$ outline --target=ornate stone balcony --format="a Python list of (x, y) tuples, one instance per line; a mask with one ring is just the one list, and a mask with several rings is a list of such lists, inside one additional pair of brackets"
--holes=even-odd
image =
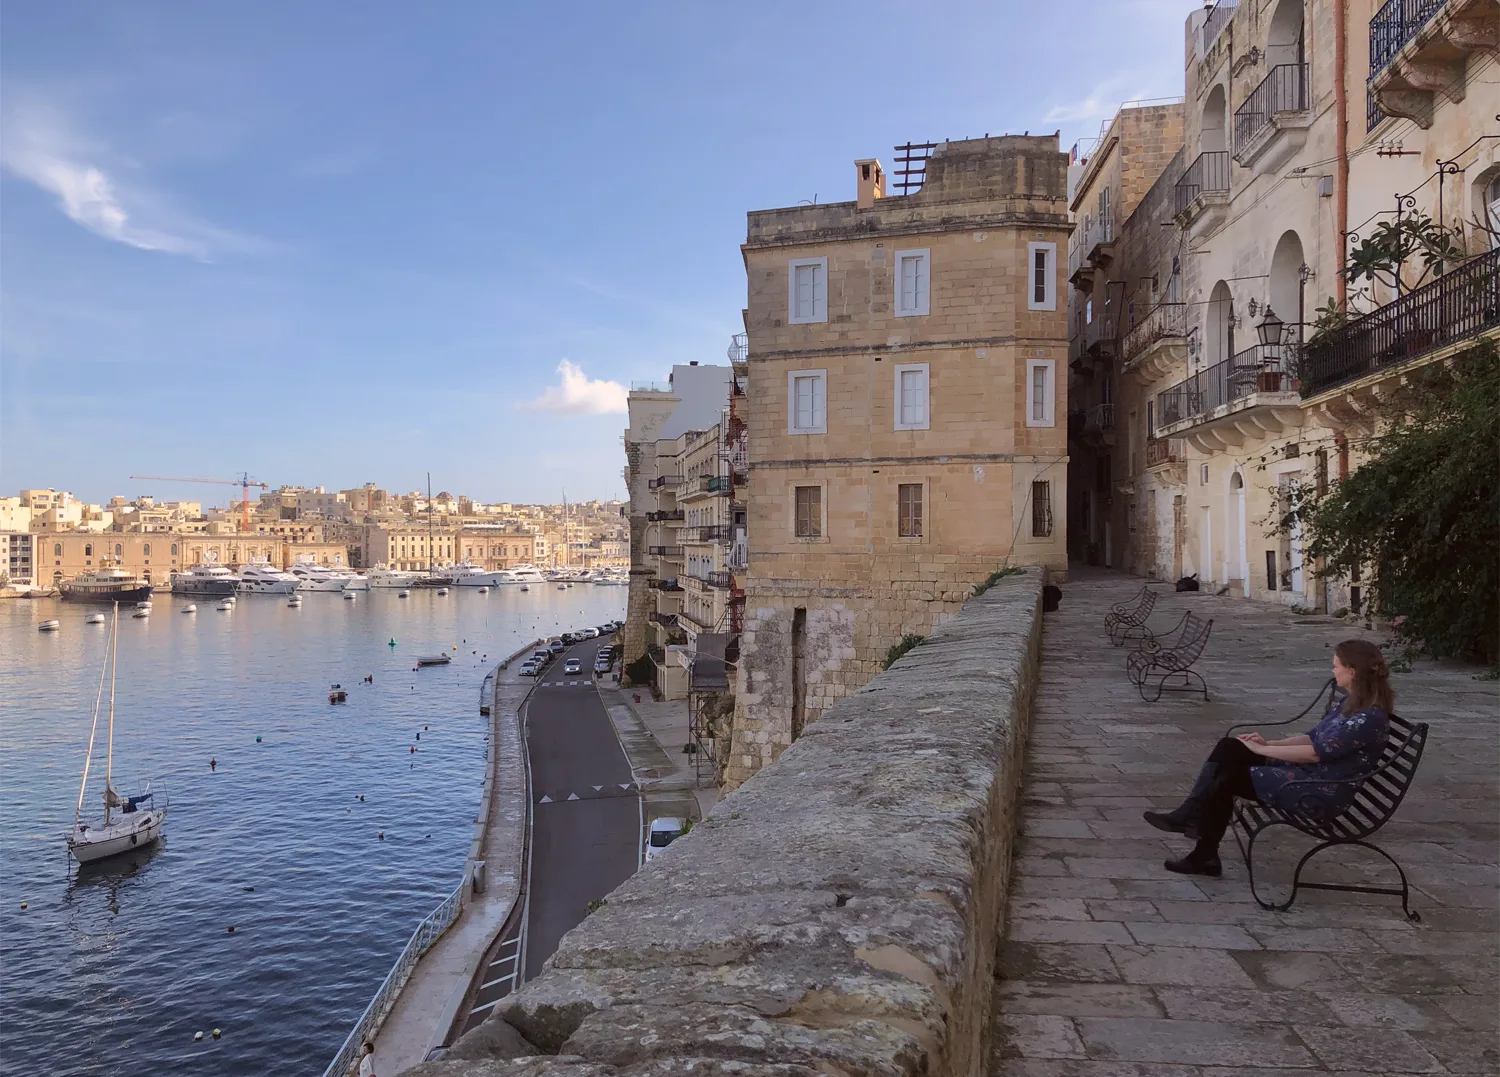
[(1262, 174), (1275, 173), (1290, 161), (1303, 144), (1312, 122), (1310, 67), (1305, 63), (1275, 65), (1235, 112), (1234, 123), (1234, 158), (1240, 165)]
[(1301, 427), (1303, 420), (1297, 376), (1297, 352), (1294, 344), (1253, 346), (1157, 394), (1155, 414), (1156, 433), (1160, 437), (1181, 437), (1203, 452), (1214, 453), (1243, 444), (1246, 439), (1282, 434), (1288, 427)]
[(1188, 309), (1186, 303), (1158, 303), (1125, 336), (1121, 346), (1122, 374), (1134, 377), (1143, 384), (1148, 384), (1170, 374), (1174, 368), (1184, 367), (1187, 359)]
[(1424, 129), (1431, 127), (1438, 96), (1459, 104), (1466, 97), (1469, 56), (1500, 51), (1500, 7), (1492, 0), (1389, 0), (1370, 21), (1370, 65), (1368, 85), (1374, 105), (1382, 114), (1410, 119)]
[(1194, 238), (1210, 235), (1220, 227), (1227, 216), (1230, 186), (1230, 156), (1228, 151), (1205, 151), (1198, 156), (1186, 170), (1174, 189), (1175, 221)]

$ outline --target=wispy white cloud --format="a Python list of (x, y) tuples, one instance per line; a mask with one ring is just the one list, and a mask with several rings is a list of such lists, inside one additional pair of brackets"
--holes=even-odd
[(106, 170), (109, 153), (102, 145), (79, 136), (63, 114), (54, 108), (30, 102), (6, 110), (0, 144), (0, 163), (4, 169), (56, 197), (59, 210), (77, 224), (102, 237), (132, 247), (208, 260), (215, 252), (230, 250), (245, 252), (268, 249), (267, 243), (186, 217), (170, 208), (162, 197), (140, 186), (120, 184), (117, 174)]
[(627, 389), (619, 382), (589, 378), (580, 367), (564, 359), (557, 368), (561, 383), (547, 387), (536, 399), (518, 404), (522, 410), (541, 411), (580, 415), (600, 415), (627, 411)]

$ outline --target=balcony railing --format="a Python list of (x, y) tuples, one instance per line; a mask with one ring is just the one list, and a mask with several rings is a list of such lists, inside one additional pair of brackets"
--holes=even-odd
[(1393, 60), (1403, 48), (1443, 5), (1446, 0), (1389, 0), (1369, 21), (1369, 77), (1373, 77)]
[(1084, 432), (1100, 432), (1112, 430), (1114, 426), (1114, 413), (1112, 403), (1102, 403), (1089, 408), (1084, 412)]
[(632, 381), (630, 387), (630, 392), (672, 393), (673, 388), (670, 382)]
[(1202, 51), (1206, 54), (1222, 32), (1229, 25), (1237, 5), (1237, 0), (1218, 0), (1209, 10), (1202, 28)]
[(1146, 450), (1146, 465), (1148, 469), (1158, 466), (1177, 463), (1185, 460), (1184, 445), (1182, 439), (1152, 437), (1147, 439)]
[(1144, 351), (1152, 344), (1165, 337), (1185, 337), (1187, 333), (1187, 305), (1183, 303), (1159, 303), (1138, 323), (1131, 329), (1124, 339), (1123, 346), (1124, 357), (1127, 362)]
[(727, 542), (730, 537), (730, 527), (726, 524), (698, 526), (695, 533), (696, 541), (700, 543), (708, 543)]
[(1098, 311), (1092, 321), (1086, 323), (1084, 327), (1084, 340), (1086, 350), (1099, 351), (1101, 346), (1105, 349), (1112, 349), (1116, 340), (1116, 328), (1117, 320), (1114, 314)]
[(744, 332), (733, 335), (727, 350), (727, 356), (732, 364), (742, 364), (748, 362), (748, 351), (747, 336)]
[(729, 589), (731, 585), (731, 574), (727, 571), (717, 570), (706, 573), (702, 578), (709, 586), (718, 589)]
[(1212, 412), (1217, 408), (1256, 392), (1292, 391), (1298, 367), (1295, 344), (1281, 345), (1255, 345), (1157, 394), (1156, 421), (1157, 426), (1166, 426)]
[(1272, 123), (1275, 116), (1280, 113), (1306, 111), (1309, 107), (1308, 84), (1309, 65), (1304, 64), (1284, 64), (1275, 66), (1235, 112), (1235, 149), (1241, 153)]
[(685, 589), (678, 583), (676, 578), (662, 579), (651, 581), (650, 586), (654, 589), (665, 592), (681, 592)]
[(1500, 325), (1500, 250), (1493, 250), (1454, 269), (1426, 285), (1309, 343), (1302, 367), (1302, 392), (1306, 397), (1417, 358), (1436, 349), (1459, 342)]
[(1182, 178), (1174, 187), (1174, 212), (1179, 214), (1186, 210), (1202, 193), (1225, 192), (1229, 190), (1230, 167), (1228, 151), (1205, 151), (1199, 155), (1184, 173)]
[(680, 480), (680, 476), (676, 475), (663, 475), (650, 479), (648, 482), (649, 489), (656, 490), (668, 485), (676, 485)]
[(1389, 117), (1380, 107), (1373, 91), (1367, 89), (1366, 98), (1366, 114), (1367, 132), (1373, 130), (1382, 121)]
[(661, 522), (682, 521), (685, 516), (685, 511), (681, 509), (674, 510), (659, 510), (649, 511), (646, 516), (648, 522)]
[(667, 628), (671, 628), (677, 625), (678, 614), (672, 613), (663, 613), (652, 611), (648, 613), (648, 619), (652, 622)]
[(680, 559), (683, 555), (683, 547), (679, 545), (662, 545), (660, 546), (648, 546), (647, 550), (649, 555), (653, 556)]

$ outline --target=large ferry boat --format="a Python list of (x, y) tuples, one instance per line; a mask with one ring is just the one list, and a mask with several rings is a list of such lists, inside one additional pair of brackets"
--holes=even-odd
[(151, 599), (152, 585), (117, 566), (103, 566), (93, 571), (85, 573), (73, 580), (64, 581), (59, 584), (60, 596), (66, 601), (107, 604), (117, 602), (129, 605)]
[(240, 569), (238, 590), (245, 593), (290, 594), (298, 590), (300, 582), (296, 576), (278, 569), (266, 561), (253, 561)]
[(238, 588), (239, 578), (228, 568), (216, 562), (210, 561), (195, 565), (185, 571), (172, 573), (171, 587), (172, 593), (211, 597), (232, 596)]

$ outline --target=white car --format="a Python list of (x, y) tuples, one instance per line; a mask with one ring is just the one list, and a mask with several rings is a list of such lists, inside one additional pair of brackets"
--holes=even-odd
[(648, 862), (660, 854), (673, 842), (684, 834), (686, 830), (685, 820), (677, 817), (661, 817), (652, 821), (645, 847), (645, 858)]
[(539, 667), (533, 663), (528, 661), (521, 666), (519, 670), (519, 675), (531, 677), (537, 675)]
[(576, 659), (569, 659), (566, 663), (564, 669), (564, 674), (576, 674), (581, 673), (582, 666), (580, 660)]

